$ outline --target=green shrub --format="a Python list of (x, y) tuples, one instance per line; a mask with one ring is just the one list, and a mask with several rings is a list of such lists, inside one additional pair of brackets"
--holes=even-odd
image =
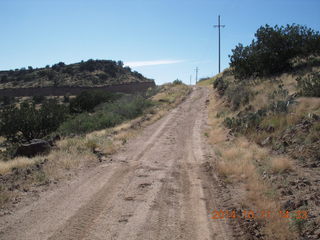
[(177, 85), (182, 84), (183, 84), (183, 83), (181, 80), (177, 79), (173, 81), (173, 84)]
[(240, 106), (249, 103), (250, 97), (252, 96), (252, 92), (250, 90), (248, 86), (242, 83), (241, 84), (237, 82), (233, 83), (230, 83), (226, 81), (223, 77), (218, 77), (213, 83), (213, 88), (217, 89), (218, 93), (222, 96), (225, 95), (230, 103), (233, 110), (237, 110)]
[(217, 78), (213, 83), (213, 88), (217, 89), (219, 94), (222, 96), (224, 95), (226, 90), (228, 87), (228, 82), (227, 82), (221, 77)]
[(266, 116), (267, 112), (266, 110), (259, 110), (256, 112), (252, 112), (241, 114), (240, 114), (236, 117), (229, 118), (229, 117), (224, 120), (224, 122), (225, 126), (231, 129), (236, 132), (246, 133), (249, 130), (253, 130), (257, 128), (265, 116)]
[(269, 110), (274, 113), (287, 113), (288, 111), (289, 103), (291, 102), (281, 100), (280, 101), (276, 101), (271, 103), (269, 107)]
[(297, 78), (298, 86), (300, 89), (300, 93), (302, 96), (315, 97), (320, 97), (320, 72), (315, 72), (303, 77), (301, 77)]
[(239, 109), (240, 106), (249, 103), (250, 97), (253, 95), (247, 86), (238, 84), (239, 85), (234, 85), (227, 88), (225, 95), (226, 95), (228, 99), (231, 104), (232, 109), (235, 110)]
[(285, 89), (283, 84), (279, 84), (278, 89), (277, 89), (270, 94), (268, 95), (270, 103), (268, 109), (268, 110), (272, 112), (272, 114), (277, 113), (275, 114), (282, 113), (287, 113), (289, 109), (289, 105), (293, 103), (294, 102), (294, 98), (291, 97), (293, 96), (288, 96), (289, 93), (287, 89)]

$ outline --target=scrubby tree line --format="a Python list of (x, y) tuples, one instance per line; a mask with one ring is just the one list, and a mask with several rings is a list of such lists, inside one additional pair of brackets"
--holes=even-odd
[(114, 126), (128, 119), (134, 118), (142, 114), (145, 109), (152, 105), (152, 102), (141, 95), (127, 95), (119, 93), (111, 93), (100, 90), (84, 91), (75, 98), (71, 99), (66, 97), (63, 104), (54, 99), (34, 98), (30, 101), (25, 101), (18, 105), (13, 101), (3, 106), (0, 110), (0, 136), (4, 136), (9, 141), (13, 143), (29, 141), (33, 139), (46, 137), (54, 132), (62, 135), (81, 134), (100, 129)]
[(320, 53), (320, 33), (304, 26), (293, 24), (294, 25), (276, 26), (272, 27), (268, 25), (262, 26), (256, 31), (254, 40), (247, 46), (239, 44), (232, 50), (232, 54), (230, 57), (230, 65), (233, 69), (235, 77), (241, 80), (253, 77), (263, 77), (281, 73), (292, 68), (294, 58), (303, 58), (312, 55), (318, 56)]

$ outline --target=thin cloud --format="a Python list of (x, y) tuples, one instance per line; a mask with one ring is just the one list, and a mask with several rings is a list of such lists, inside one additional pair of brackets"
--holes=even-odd
[(153, 61), (141, 61), (127, 62), (123, 65), (131, 67), (136, 67), (149, 66), (156, 65), (173, 64), (183, 62), (186, 60), (155, 60)]

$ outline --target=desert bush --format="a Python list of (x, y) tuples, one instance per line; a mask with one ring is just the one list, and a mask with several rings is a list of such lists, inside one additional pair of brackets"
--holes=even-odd
[(309, 74), (306, 76), (297, 78), (298, 86), (300, 89), (300, 93), (302, 96), (315, 97), (320, 97), (320, 72), (315, 72), (310, 74)]
[(243, 114), (238, 115), (240, 116), (229, 118), (228, 116), (224, 121), (224, 125), (229, 128), (236, 132), (245, 133), (249, 130), (255, 130), (259, 125), (265, 116), (266, 116), (267, 112), (266, 110), (259, 110), (256, 112), (251, 112)]
[(242, 84), (236, 84), (238, 85), (233, 85), (227, 88), (225, 94), (230, 102), (233, 109), (234, 110), (236, 110), (242, 105), (248, 104), (251, 96), (252, 96), (252, 94), (249, 88), (246, 86)]
[(230, 103), (233, 110), (236, 110), (242, 105), (248, 104), (250, 99), (252, 95), (252, 93), (248, 85), (241, 83), (241, 84), (237, 82), (232, 82), (230, 83), (223, 78), (224, 77), (218, 77), (213, 83), (213, 88), (217, 89), (218, 93), (222, 96), (225, 95)]
[(281, 101), (276, 101), (271, 103), (269, 106), (269, 110), (274, 113), (287, 113), (288, 111), (289, 102), (287, 101), (279, 100)]
[(213, 88), (217, 89), (218, 93), (222, 96), (223, 96), (225, 92), (228, 87), (228, 82), (227, 82), (221, 77), (217, 78), (213, 83)]

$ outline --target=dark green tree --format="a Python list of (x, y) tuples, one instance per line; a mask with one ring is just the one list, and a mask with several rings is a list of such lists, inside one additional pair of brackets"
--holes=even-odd
[(56, 100), (49, 100), (44, 102), (40, 109), (36, 109), (35, 104), (31, 104), (27, 102), (22, 103), (19, 108), (13, 105), (8, 106), (2, 109), (0, 113), (0, 135), (5, 136), (8, 140), (13, 142), (22, 141), (28, 141), (37, 138), (41, 138), (47, 135), (56, 130), (63, 121), (65, 121), (68, 112), (66, 107), (62, 105), (58, 104)]

